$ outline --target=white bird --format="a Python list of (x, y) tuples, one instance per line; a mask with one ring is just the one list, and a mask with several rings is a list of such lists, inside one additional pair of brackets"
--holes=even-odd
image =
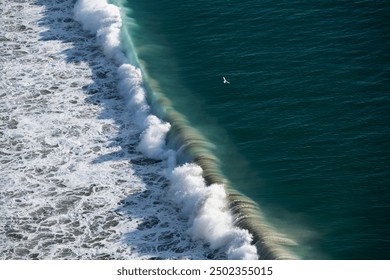
[(223, 83), (231, 84), (230, 83), (228, 80), (227, 81), (225, 77), (223, 77)]

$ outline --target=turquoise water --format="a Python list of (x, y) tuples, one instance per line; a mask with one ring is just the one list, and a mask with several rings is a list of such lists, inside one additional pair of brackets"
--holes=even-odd
[[(390, 259), (390, 226), (388, 214), (390, 210), (389, 149), (389, 114), (390, 26), (388, 22), (390, 6), (386, 1), (322, 1), (315, 3), (304, 1), (260, 1), (256, 0), (230, 1), (175, 1), (169, 0), (149, 1), (121, 0), (125, 10), (124, 26), (131, 35), (138, 58), (146, 75), (147, 82), (159, 103), (155, 108), (164, 117), (168, 116), (171, 107), (188, 119), (188, 125), (196, 129), (208, 144), (209, 150), (219, 161), (219, 171), (232, 187), (255, 201), (260, 207), (269, 223), (299, 243), (293, 251), (301, 258), (354, 259)], [(222, 75), (229, 80), (231, 84), (223, 84)]]

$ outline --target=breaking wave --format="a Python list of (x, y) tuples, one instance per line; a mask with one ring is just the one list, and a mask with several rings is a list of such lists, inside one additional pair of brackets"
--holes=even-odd
[[(214, 180), (207, 180), (207, 172), (197, 162), (203, 160), (195, 154), (189, 157), (196, 160), (177, 165), (177, 151), (183, 150), (189, 144), (182, 141), (185, 137), (176, 136), (182, 140), (177, 142), (173, 149), (168, 147), (167, 140), (167, 135), (172, 132), (172, 127), (177, 129), (177, 123), (171, 123), (168, 115), (166, 122), (156, 116), (147, 101), (148, 97), (152, 93), (147, 90), (147, 81), (143, 78), (143, 74), (136, 57), (135, 51), (132, 55), (124, 54), (121, 41), (121, 31), (122, 21), (120, 9), (104, 0), (79, 0), (74, 7), (75, 19), (81, 23), (84, 29), (95, 35), (106, 56), (112, 59), (118, 65), (119, 87), (120, 91), (127, 101), (128, 108), (139, 127), (143, 130), (137, 149), (149, 157), (166, 161), (165, 175), (170, 182), (167, 192), (167, 197), (171, 198), (173, 203), (180, 206), (182, 215), (188, 219), (190, 236), (195, 239), (202, 239), (208, 242), (211, 248), (223, 250), (229, 259), (258, 259), (257, 246), (253, 245), (254, 241), (248, 230), (236, 226), (234, 216), (229, 205), (230, 198), (225, 186), (219, 182), (211, 182)], [(170, 139), (176, 137), (171, 135)]]

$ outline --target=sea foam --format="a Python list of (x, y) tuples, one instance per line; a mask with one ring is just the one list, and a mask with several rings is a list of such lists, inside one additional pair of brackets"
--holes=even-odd
[[(119, 98), (117, 87), (120, 78), (117, 74), (118, 66), (98, 49), (95, 36), (89, 36), (81, 29), (81, 25), (72, 20), (75, 1), (16, 1), (6, 0), (3, 6), (5, 16), (0, 18), (3, 31), (0, 58), (0, 95), (2, 99), (0, 106), (1, 131), (0, 144), (0, 203), (2, 210), (0, 221), (0, 235), (4, 237), (0, 243), (0, 259), (188, 259), (223, 258), (223, 251), (214, 252), (202, 241), (194, 242), (188, 234), (188, 222), (179, 216), (169, 200), (164, 199), (169, 180), (164, 175), (167, 161), (149, 159), (136, 150), (141, 132), (123, 98)], [(152, 117), (145, 124), (145, 128), (158, 119)], [(140, 80), (133, 70), (133, 83)]]
[(84, 29), (95, 35), (106, 56), (114, 60), (118, 67), (119, 85), (119, 92), (127, 99), (127, 104), (142, 132), (138, 150), (151, 158), (166, 160), (167, 164), (166, 175), (170, 182), (167, 192), (167, 198), (171, 199), (173, 203), (181, 207), (181, 214), (188, 219), (189, 227), (188, 231), (193, 239), (201, 239), (207, 241), (212, 249), (219, 249), (224, 251), (229, 259), (258, 259), (256, 247), (252, 245), (252, 237), (247, 230), (234, 226), (232, 215), (228, 207), (226, 190), (222, 184), (214, 184), (207, 186), (202, 175), (202, 167), (193, 163), (188, 163), (176, 167), (176, 152), (166, 147), (166, 137), (171, 125), (158, 118), (151, 113), (151, 109), (146, 100), (146, 91), (141, 70), (137, 61), (129, 61), (122, 50), (120, 35), (122, 23), (120, 8), (103, 0), (79, 0), (74, 8), (75, 19), (81, 23)]

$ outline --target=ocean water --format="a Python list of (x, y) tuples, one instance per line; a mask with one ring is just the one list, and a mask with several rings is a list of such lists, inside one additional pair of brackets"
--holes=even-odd
[[(178, 128), (171, 134), (182, 133), (191, 146), (186, 151), (206, 170), (208, 181), (225, 183), (248, 198), (239, 208), (245, 208), (246, 203), (254, 202), (260, 207), (261, 217), (256, 220), (256, 214), (243, 226), (252, 229), (256, 223), (269, 225), (272, 229), (268, 236), (272, 237), (275, 229), (294, 245), (289, 250), (299, 258), (360, 259), (389, 259), (390, 244), (390, 226), (388, 213), (390, 209), (389, 149), (390, 97), (389, 93), (390, 47), (389, 3), (385, 1), (320, 1), (315, 3), (304, 1), (260, 1), (256, 0), (232, 1), (145, 1), (127, 0), (114, 2), (122, 7), (125, 30), (122, 40), (134, 48), (152, 93), (150, 98), (158, 115), (172, 124), (179, 123)], [(231, 84), (223, 84), (223, 75)]]
[[(291, 258), (314, 259), (389, 259), (390, 240), (389, 203), (389, 56), (390, 28), (387, 22), (390, 6), (386, 1), (323, 1), (316, 3), (301, 1), (183, 1), (89, 0), (7, 1), (1, 3), (0, 60), (1, 135), (0, 150), (0, 259), (278, 259)], [(224, 76), (231, 84), (222, 83)]]
[(146, 84), (136, 61), (123, 53), (119, 36), (122, 23), (119, 8), (104, 1), (53, 0), (49, 1), (3, 1), (1, 5), (0, 58), (1, 135), (0, 150), (0, 210), (0, 259), (221, 259), (230, 258), (248, 259), (259, 258), (250, 233), (234, 225), (227, 203), (226, 192), (222, 185), (206, 186), (200, 167), (192, 163), (176, 165), (176, 151), (166, 147), (165, 136), (171, 126), (151, 113), (151, 108), (146, 101)]

